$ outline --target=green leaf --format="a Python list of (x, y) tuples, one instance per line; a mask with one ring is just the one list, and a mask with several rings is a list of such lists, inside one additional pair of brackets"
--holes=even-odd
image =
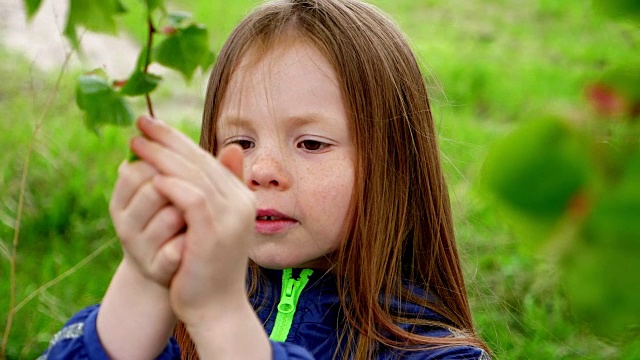
[(187, 81), (190, 80), (196, 68), (201, 67), (208, 62), (211, 56), (211, 52), (208, 47), (208, 34), (206, 29), (199, 25), (193, 24), (185, 28), (178, 29), (174, 34), (170, 35), (162, 42), (155, 47), (153, 51), (153, 59), (162, 65), (180, 72)]
[(116, 14), (124, 14), (128, 11), (124, 4), (123, 4), (121, 0), (116, 0)]
[(604, 13), (609, 16), (616, 18), (627, 18), (635, 21), (640, 23), (640, 2), (636, 0), (593, 0), (593, 3), (595, 10)]
[(136, 63), (136, 69), (141, 70), (145, 69), (147, 55), (148, 51), (148, 47), (146, 45), (141, 51), (141, 52), (138, 57)]
[(573, 313), (580, 319), (586, 322), (595, 334), (618, 339), (628, 333), (630, 327), (640, 327), (640, 312), (636, 311), (640, 300), (640, 293), (633, 284), (637, 282), (637, 275), (640, 271), (640, 262), (637, 257), (640, 252), (640, 179), (640, 151), (636, 151), (632, 159), (624, 164), (624, 172), (618, 182), (608, 187), (595, 204), (586, 221), (579, 242), (571, 248), (563, 262), (563, 268), (568, 300)]
[(628, 102), (628, 106), (640, 106), (640, 61), (631, 62), (631, 61), (610, 69), (605, 72), (600, 80), (601, 83), (615, 89)]
[(170, 24), (174, 27), (181, 27), (181, 26), (184, 21), (192, 18), (192, 14), (188, 12), (180, 11), (169, 12), (168, 17)]
[(77, 27), (81, 26), (91, 31), (103, 33), (114, 34), (117, 32), (117, 26), (115, 20), (115, 16), (127, 11), (119, 0), (70, 0), (70, 6), (67, 21), (64, 32), (65, 36), (69, 39), (74, 47), (78, 47), (79, 43), (77, 35)]
[(571, 252), (563, 264), (563, 282), (571, 312), (580, 319), (588, 324), (592, 331), (598, 335), (613, 338), (618, 338), (628, 333), (630, 327), (640, 325), (640, 314), (637, 310), (640, 299), (640, 294), (633, 284), (637, 283), (637, 275), (640, 271), (640, 263), (634, 254), (640, 253), (640, 244), (636, 240), (635, 244), (629, 244), (623, 247), (607, 246), (598, 246), (594, 244), (579, 244), (573, 247)]
[(612, 246), (619, 248), (631, 244), (640, 243), (640, 201), (640, 150), (624, 165), (624, 172), (617, 184), (611, 186), (595, 205), (588, 218), (585, 227), (585, 236), (591, 243), (600, 244), (607, 247)]
[[(619, 359), (640, 359), (640, 339), (636, 335), (635, 338), (630, 339), (629, 342), (624, 345), (622, 349), (623, 351)], [(630, 334), (632, 336), (636, 334)]]
[(25, 7), (27, 14), (27, 16), (30, 20), (37, 11), (40, 5), (42, 0), (24, 0)]
[(208, 56), (206, 56), (204, 57), (202, 62), (201, 62), (200, 66), (203, 71), (207, 69), (212, 66), (215, 62), (216, 58), (215, 54), (213, 52), (209, 52)]
[(522, 214), (541, 220), (555, 221), (565, 212), (571, 200), (588, 184), (588, 167), (587, 148), (583, 139), (563, 121), (555, 118), (547, 118), (524, 124), (493, 147), (488, 154), (482, 169), (481, 180), (485, 188), (504, 204)]
[(140, 70), (136, 70), (130, 77), (126, 82), (124, 86), (120, 90), (120, 94), (128, 96), (134, 96), (143, 95), (150, 92), (154, 90), (162, 79), (160, 76), (153, 74), (149, 73), (145, 73)]
[(132, 151), (130, 150), (127, 158), (128, 162), (132, 163), (133, 162), (140, 160), (139, 156)]
[(136, 67), (133, 73), (127, 81), (120, 91), (121, 94), (129, 96), (134, 96), (146, 94), (154, 90), (162, 79), (160, 76), (153, 74), (143, 72), (146, 64), (146, 59), (148, 52), (148, 48), (145, 46), (138, 57), (136, 64)]
[(152, 11), (159, 8), (162, 9), (164, 9), (164, 0), (143, 0), (149, 9), (150, 10)]
[(85, 113), (85, 120), (87, 127), (96, 132), (100, 126), (108, 124), (118, 125), (122, 126), (131, 124), (134, 119), (134, 114), (130, 107), (122, 95), (118, 94), (112, 87), (104, 74), (97, 72), (84, 75), (79, 78), (76, 89), (76, 101), (78, 105)]

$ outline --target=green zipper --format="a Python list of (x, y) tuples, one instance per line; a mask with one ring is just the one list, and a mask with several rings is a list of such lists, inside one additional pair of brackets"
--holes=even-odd
[(277, 308), (278, 310), (274, 326), (270, 336), (271, 341), (283, 342), (287, 339), (293, 320), (300, 295), (302, 291), (309, 281), (308, 277), (314, 272), (310, 269), (303, 269), (298, 280), (292, 279), (292, 268), (283, 269), (282, 282), (282, 289), (281, 298)]

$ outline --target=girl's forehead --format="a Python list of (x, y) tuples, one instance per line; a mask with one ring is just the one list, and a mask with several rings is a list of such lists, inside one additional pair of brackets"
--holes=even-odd
[[(267, 108), (274, 110), (279, 109), (284, 112), (319, 111), (322, 103), (341, 103), (341, 92), (337, 77), (330, 63), (318, 49), (306, 42), (297, 42), (274, 47), (270, 49), (257, 58), (255, 54), (247, 54), (233, 73), (227, 88), (221, 105), (220, 114), (223, 120), (225, 114), (234, 113), (235, 116), (242, 116), (256, 115), (257, 110)], [(255, 114), (242, 114), (247, 112), (252, 112)]]
[(291, 76), (302, 75), (306, 74), (312, 81), (314, 76), (321, 76), (338, 85), (337, 76), (331, 64), (324, 54), (309, 41), (303, 38), (297, 37), (292, 39), (281, 40), (266, 49), (255, 47), (250, 48), (242, 57), (232, 74), (229, 85), (229, 89), (256, 85), (256, 83), (273, 82), (281, 82)]
[(217, 121), (217, 130), (221, 131), (228, 126), (247, 127), (251, 124), (262, 127), (269, 123), (288, 124), (321, 124), (333, 128), (338, 127), (346, 132), (347, 124), (347, 117), (337, 76), (327, 58), (315, 47), (305, 42), (297, 42), (286, 46), (275, 47), (266, 52), (256, 61), (252, 53), (244, 60), (232, 75), (222, 102)]

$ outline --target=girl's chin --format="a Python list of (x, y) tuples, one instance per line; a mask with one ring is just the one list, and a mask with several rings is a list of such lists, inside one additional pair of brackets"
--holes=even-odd
[(330, 256), (321, 256), (321, 257), (309, 260), (300, 261), (300, 259), (284, 259), (281, 257), (264, 257), (258, 256), (256, 257), (251, 257), (252, 261), (261, 267), (268, 269), (276, 270), (288, 268), (308, 268), (322, 270), (329, 270), (335, 265)]

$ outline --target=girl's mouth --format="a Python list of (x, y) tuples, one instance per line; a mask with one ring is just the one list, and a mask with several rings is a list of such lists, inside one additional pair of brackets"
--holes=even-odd
[(277, 220), (282, 220), (284, 219), (277, 216), (259, 216), (255, 218), (257, 219), (255, 220), (266, 220), (270, 221)]
[(298, 221), (287, 216), (273, 209), (258, 209), (255, 224), (255, 232), (266, 235), (281, 233), (285, 232), (298, 223)]

